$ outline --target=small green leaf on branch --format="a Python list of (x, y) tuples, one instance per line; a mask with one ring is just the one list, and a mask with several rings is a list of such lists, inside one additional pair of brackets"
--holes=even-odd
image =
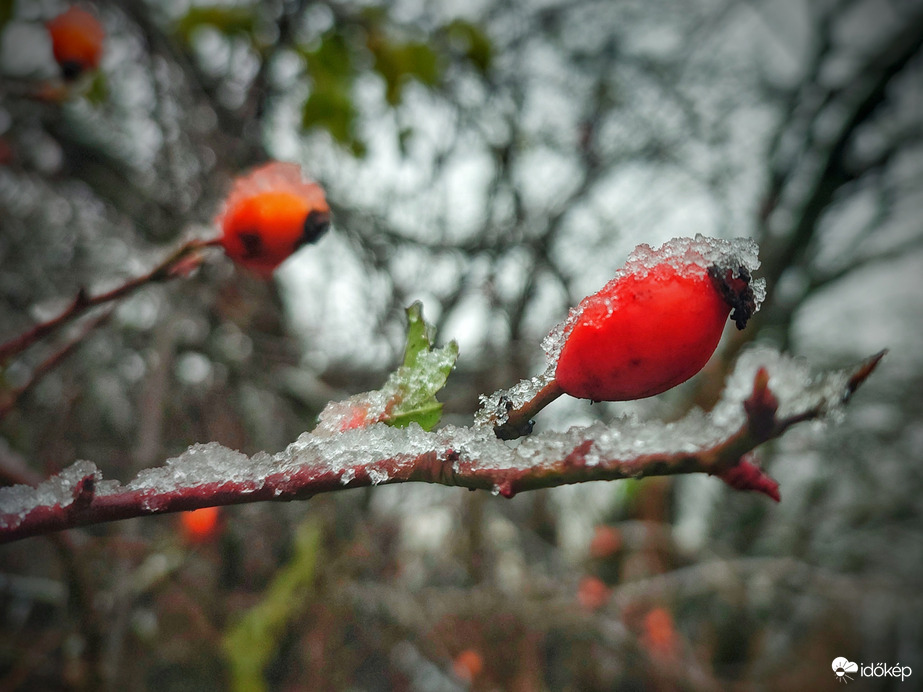
[(458, 356), (458, 344), (453, 340), (440, 349), (434, 348), (435, 328), (424, 320), (422, 313), (422, 305), (418, 300), (407, 309), (408, 328), (403, 365), (391, 375), (383, 390), (391, 392), (389, 414), (384, 422), (397, 427), (404, 427), (415, 421), (425, 430), (431, 430), (441, 419), (442, 405), (436, 398), (436, 394), (444, 387)]
[(442, 405), (435, 396), (444, 386), (458, 356), (458, 346), (455, 340), (440, 348), (434, 348), (435, 328), (423, 319), (421, 302), (416, 302), (406, 310), (408, 326), (403, 364), (390, 375), (381, 389), (356, 395), (344, 401), (329, 403), (321, 413), (315, 434), (331, 434), (382, 422), (395, 427), (405, 427), (415, 422), (425, 430), (431, 430), (441, 419)]

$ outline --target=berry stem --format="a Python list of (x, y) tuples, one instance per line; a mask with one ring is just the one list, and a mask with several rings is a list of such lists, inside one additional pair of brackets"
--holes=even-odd
[(518, 408), (511, 408), (504, 423), (495, 427), (494, 432), (499, 439), (508, 440), (516, 439), (532, 432), (533, 418), (537, 413), (564, 393), (557, 381), (553, 378), (537, 392), (535, 396), (524, 403)]

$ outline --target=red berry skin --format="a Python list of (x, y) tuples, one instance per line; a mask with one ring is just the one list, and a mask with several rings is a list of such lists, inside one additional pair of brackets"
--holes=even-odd
[(678, 270), (669, 263), (654, 265), (647, 273), (633, 273), (621, 276), (597, 293), (585, 299), (578, 308), (579, 316), (568, 332), (556, 366), (555, 378), (563, 391), (575, 397), (601, 401), (619, 401), (639, 399), (659, 394), (689, 379), (705, 365), (717, 347), (732, 307), (722, 297), (718, 284), (703, 267), (691, 266)]
[(321, 186), (303, 178), (300, 167), (291, 163), (270, 162), (237, 179), (216, 222), (222, 230), (221, 242), (227, 255), (236, 262), (262, 276), (267, 277), (286, 259), (304, 244), (313, 242), (329, 227), (330, 211)]
[(72, 7), (47, 22), (46, 27), (51, 38), (54, 57), (60, 68), (65, 79), (75, 79), (85, 72), (98, 68), (102, 56), (105, 32), (99, 21), (90, 13), (78, 7)]

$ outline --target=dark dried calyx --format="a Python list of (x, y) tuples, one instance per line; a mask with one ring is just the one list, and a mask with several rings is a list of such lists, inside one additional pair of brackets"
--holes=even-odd
[(297, 243), (297, 247), (315, 242), (329, 228), (330, 222), (330, 215), (329, 211), (323, 211), (313, 210), (307, 216), (304, 222), (302, 234)]
[(259, 257), (262, 253), (263, 249), (263, 244), (262, 239), (258, 231), (247, 230), (239, 232), (238, 236), (244, 248), (243, 257), (247, 259), (251, 259)]
[(732, 308), (730, 318), (736, 325), (739, 330), (743, 329), (756, 310), (756, 300), (750, 284), (752, 278), (749, 270), (744, 266), (739, 267), (735, 276), (727, 268), (714, 265), (708, 268), (708, 273), (725, 302)]

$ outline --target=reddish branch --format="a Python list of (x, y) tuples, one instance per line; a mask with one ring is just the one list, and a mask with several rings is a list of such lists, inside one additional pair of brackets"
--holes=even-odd
[[(308, 452), (293, 451), (268, 472), (253, 479), (223, 479), (219, 481), (181, 484), (175, 480), (148, 488), (121, 487), (97, 492), (100, 479), (96, 470), (74, 480), (69, 503), (31, 507), (19, 512), (0, 507), (0, 542), (101, 522), (215, 506), (273, 500), (303, 500), (324, 492), (389, 483), (422, 482), (489, 490), (509, 498), (523, 491), (589, 481), (699, 473), (726, 476), (758, 445), (782, 435), (792, 425), (824, 416), (832, 401), (821, 395), (814, 404), (780, 418), (776, 396), (770, 391), (765, 369), (760, 368), (755, 375), (752, 393), (743, 404), (746, 415), (743, 424), (719, 443), (693, 451), (650, 453), (624, 459), (605, 454), (605, 446), (592, 437), (600, 431), (589, 427), (581, 440), (580, 435), (548, 433), (530, 438), (531, 452), (540, 451), (542, 461), (530, 465), (521, 445), (513, 449), (489, 433), (472, 439), (470, 429), (425, 433), (419, 429), (389, 432), (407, 443), (403, 451), (381, 453), (370, 458), (371, 431), (358, 430), (322, 440), (309, 436), (307, 445), (316, 445)], [(837, 395), (844, 403), (881, 361), (883, 351), (852, 371)], [(267, 463), (266, 458), (252, 458), (254, 466)], [(765, 488), (751, 485), (744, 488), (767, 492)]]
[(83, 288), (79, 291), (68, 307), (55, 317), (35, 325), (25, 332), (0, 345), (0, 366), (4, 365), (10, 358), (21, 353), (41, 339), (95, 307), (117, 300), (130, 294), (150, 283), (161, 282), (186, 274), (201, 262), (201, 251), (207, 247), (216, 245), (221, 241), (216, 238), (209, 240), (194, 239), (185, 243), (149, 272), (107, 292), (91, 296)]
[(56, 367), (76, 349), (90, 333), (110, 319), (112, 310), (108, 310), (101, 315), (85, 324), (77, 336), (73, 338), (34, 368), (31, 377), (22, 385), (0, 395), (0, 419), (4, 418), (16, 405), (18, 401), (24, 394), (38, 383), (45, 375)]

